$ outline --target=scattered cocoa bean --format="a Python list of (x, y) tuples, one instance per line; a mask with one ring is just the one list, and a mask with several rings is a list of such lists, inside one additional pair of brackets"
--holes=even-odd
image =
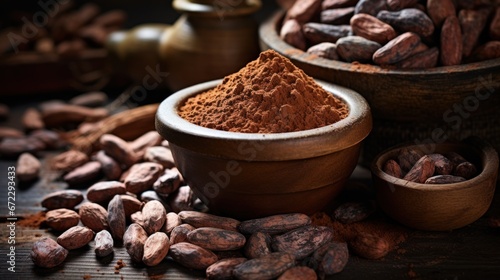
[(316, 272), (312, 269), (308, 267), (304, 266), (298, 266), (287, 269), (279, 278), (278, 276), (278, 280), (313, 280), (318, 279)]
[(144, 252), (144, 246), (148, 236), (145, 230), (139, 225), (135, 223), (132, 223), (125, 232), (123, 236), (123, 243), (127, 252), (131, 258), (132, 262), (141, 263), (143, 258)]
[(177, 169), (173, 168), (171, 169), (165, 169), (163, 173), (153, 184), (153, 190), (159, 194), (166, 195), (170, 194), (176, 191), (180, 186), (182, 182), (180, 173), (179, 173)]
[(405, 59), (411, 55), (414, 48), (418, 46), (420, 42), (420, 37), (414, 33), (410, 32), (407, 32), (402, 34), (390, 41), (385, 45), (379, 49), (374, 53), (372, 58), (374, 63), (381, 65), (385, 65), (392, 64), (396, 63)]
[(52, 268), (57, 266), (64, 262), (68, 254), (69, 251), (50, 238), (46, 237), (39, 240), (34, 243), (31, 251), (30, 256), (34, 264), (39, 267), (48, 268)]
[(137, 212), (131, 214), (130, 219), (132, 223), (136, 223), (137, 224), (144, 228), (144, 219), (143, 215), (141, 211), (137, 211)]
[(83, 195), (80, 191), (76, 190), (63, 190), (54, 192), (48, 194), (42, 198), (41, 205), (49, 210), (52, 210), (62, 208), (72, 209), (81, 202), (83, 201)]
[(69, 209), (62, 208), (48, 211), (45, 215), (45, 222), (47, 226), (57, 231), (64, 231), (74, 226), (78, 225), (80, 218), (79, 214), (74, 211)]
[(322, 226), (305, 226), (274, 237), (273, 236), (272, 245), (273, 250), (279, 252), (287, 252), (293, 255), (295, 259), (300, 260), (306, 257), (323, 245), (329, 242), (333, 237), (333, 232), (331, 228)]
[(59, 244), (68, 250), (78, 249), (88, 244), (94, 237), (94, 232), (90, 229), (86, 227), (80, 226), (75, 226), (70, 228), (61, 234), (57, 239), (57, 243)]
[(103, 134), (100, 139), (100, 143), (105, 153), (111, 157), (120, 164), (122, 164), (127, 168), (131, 166), (139, 160), (137, 155), (130, 146), (127, 142), (117, 136), (109, 134)]
[[(96, 109), (73, 105), (65, 104), (55, 104), (52, 106), (46, 106), (41, 110), (42, 120), (46, 127), (57, 127), (73, 123), (80, 123), (86, 121), (97, 121), (102, 119), (108, 116), (108, 111), (103, 108), (96, 108)], [(76, 43), (81, 41), (73, 41), (73, 43), (69, 41), (62, 43), (58, 46), (58, 50), (66, 48), (70, 49), (74, 47), (72, 44)], [(78, 48), (81, 46), (77, 46)]]
[(25, 137), (25, 135), (21, 130), (13, 128), (7, 127), (0, 127), (0, 140), (4, 138), (21, 138)]
[(339, 8), (355, 6), (359, 0), (323, 0), (322, 6), (322, 10), (332, 9)]
[(379, 43), (369, 40), (359, 36), (345, 36), (347, 37), (340, 38), (337, 42), (337, 52), (342, 59), (349, 62), (357, 61), (360, 62), (367, 62), (372, 60), (373, 54), (382, 47)]
[(247, 280), (260, 280), (273, 279), (279, 276), (287, 270), (295, 265), (295, 260), (293, 255), (285, 252), (275, 252), (268, 255), (263, 256), (259, 258), (248, 260), (239, 265), (235, 267), (233, 271), (233, 275), (238, 279)]
[(350, 19), (350, 24), (354, 33), (355, 34), (371, 41), (374, 41), (380, 44), (385, 44), (396, 37), (397, 35), (396, 31), (388, 24), (387, 24), (375, 17), (367, 14), (357, 14)]
[(169, 196), (168, 202), (170, 207), (174, 212), (178, 213), (182, 211), (190, 211), (194, 210), (193, 205), (193, 193), (189, 186), (182, 186), (175, 192), (170, 195)]
[(84, 202), (79, 208), (79, 213), (82, 224), (89, 228), (95, 232), (98, 232), (103, 230), (108, 229), (108, 211), (102, 206), (96, 203), (88, 202)]
[(317, 23), (310, 22), (303, 25), (302, 29), (305, 37), (309, 42), (313, 45), (321, 43), (326, 42), (336, 43), (337, 40), (348, 35), (352, 31), (350, 25), (333, 25)]
[(333, 218), (338, 221), (344, 224), (348, 224), (358, 222), (363, 220), (369, 217), (376, 210), (375, 205), (372, 201), (364, 201), (362, 202), (348, 202), (342, 204), (334, 210), (333, 214)]
[(208, 279), (215, 280), (229, 280), (234, 278), (232, 274), (235, 267), (247, 260), (246, 258), (225, 258), (227, 259), (222, 259), (209, 266), (206, 270), (206, 275)]
[(145, 203), (149, 202), (150, 201), (157, 201), (163, 204), (164, 207), (166, 211), (170, 211), (170, 207), (166, 201), (165, 199), (168, 199), (168, 195), (162, 195), (152, 190), (148, 190), (141, 193), (140, 198), (141, 201)]
[(320, 11), (321, 7), (321, 0), (303, 0), (301, 1), (296, 1), (287, 12), (285, 18), (286, 20), (293, 19), (302, 24), (309, 21)]
[(354, 14), (354, 7), (346, 7), (344, 8), (340, 8), (323, 10), (320, 15), (320, 22), (323, 23), (335, 25), (348, 24), (350, 19)]
[(145, 191), (151, 188), (154, 183), (160, 176), (164, 168), (160, 164), (151, 162), (145, 162), (143, 163), (138, 163), (131, 166), (128, 173), (124, 179), (124, 183), (127, 191), (137, 194)]
[(271, 253), (272, 251), (271, 245), (272, 239), (271, 235), (267, 233), (256, 232), (251, 234), (246, 243), (244, 249), (244, 253), (247, 258), (251, 259), (260, 257)]
[(397, 156), (397, 160), (403, 172), (408, 172), (415, 164), (424, 154), (421, 151), (413, 149), (407, 148), (401, 148)]
[(424, 183), (429, 177), (433, 176), (435, 169), (435, 167), (434, 162), (430, 156), (426, 155), (422, 156), (424, 157), (421, 157), (404, 177), (403, 179), (406, 180), (413, 182), (420, 183)]
[(135, 153), (137, 153), (138, 157), (141, 158), (143, 157), (145, 150), (149, 147), (158, 146), (162, 142), (163, 138), (159, 135), (157, 131), (150, 131), (146, 133), (137, 138), (133, 141), (128, 143), (130, 146)]
[(452, 0), (427, 0), (427, 12), (432, 20), (434, 24), (437, 28), (441, 27), (447, 17), (456, 15), (456, 9), (454, 4)]
[(101, 173), (101, 164), (96, 161), (90, 161), (76, 168), (65, 175), (63, 179), (68, 185), (73, 186), (80, 185), (97, 180)]
[(168, 234), (170, 234), (174, 228), (182, 224), (182, 221), (178, 214), (174, 212), (168, 212), (166, 215), (166, 220), (163, 227), (162, 231)]
[(196, 228), (188, 224), (181, 224), (173, 229), (171, 232), (170, 237), (171, 244), (174, 244), (184, 242), (187, 240), (187, 234)]
[(449, 17), (444, 21), (441, 32), (440, 43), (441, 48), (440, 59), (442, 65), (445, 66), (457, 65), (461, 63), (463, 52), (463, 44), (460, 23), (455, 15)]
[(146, 240), (144, 244), (144, 249), (143, 256), (142, 260), (145, 265), (149, 266), (153, 266), (157, 265), (165, 258), (168, 253), (170, 245), (169, 238), (165, 233), (161, 232), (157, 232), (150, 235)]
[(103, 181), (93, 184), (87, 191), (87, 199), (92, 202), (99, 203), (107, 202), (111, 200), (115, 195), (120, 194), (125, 194), (126, 190), (125, 186), (122, 182), (116, 181)]
[(37, 158), (32, 155), (28, 153), (24, 153), (20, 155), (17, 161), (16, 167), (17, 177), (19, 181), (24, 182), (31, 181), (39, 177), (41, 167), (41, 163)]
[(439, 57), (439, 50), (436, 46), (427, 50), (420, 52), (409, 57), (395, 64), (396, 68), (407, 69), (422, 69), (436, 67), (438, 63)]
[(389, 9), (394, 11), (397, 10), (401, 10), (407, 8), (413, 7), (414, 5), (418, 3), (418, 0), (387, 0), (387, 5)]
[(216, 255), (212, 252), (196, 245), (184, 242), (179, 242), (181, 243), (172, 244), (169, 251), (168, 255), (175, 261), (180, 264), (188, 268), (192, 269), (205, 270), (211, 265), (215, 263), (218, 259)]
[(246, 239), (242, 234), (231, 230), (226, 230), (217, 228), (209, 227), (203, 227), (190, 231), (187, 235), (187, 242), (194, 244), (206, 249), (216, 251), (223, 251), (236, 250), (241, 248), (245, 245)]
[(136, 198), (132, 196), (128, 195), (121, 195), (122, 202), (124, 207), (126, 217), (129, 217), (134, 213), (141, 210), (144, 204), (144, 203), (140, 201)]
[(471, 163), (467, 161), (466, 161), (457, 165), (454, 170), (453, 175), (457, 176), (462, 177), (468, 180), (476, 176), (477, 174), (477, 170), (475, 166)]
[(114, 242), (112, 237), (110, 233), (106, 230), (102, 230), (97, 233), (94, 239), (95, 243), (95, 247), (94, 251), (95, 251), (97, 257), (105, 257), (113, 253), (113, 248)]
[(305, 50), (306, 48), (306, 41), (302, 30), (302, 26), (294, 19), (290, 19), (290, 20), (285, 21), (281, 28), (280, 33), (280, 38), (285, 42), (294, 47), (298, 49)]
[(90, 107), (97, 107), (104, 106), (108, 101), (108, 97), (105, 92), (101, 92), (95, 91), (97, 92), (88, 92), (74, 97), (67, 102), (70, 104), (79, 106)]
[(144, 222), (144, 228), (149, 235), (154, 233), (160, 231), (164, 224), (166, 219), (166, 211), (163, 205), (158, 201), (154, 200), (146, 203), (143, 208), (142, 211)]
[(290, 214), (280, 214), (257, 219), (253, 219), (241, 222), (238, 228), (244, 234), (251, 234), (256, 232), (260, 232), (272, 234), (277, 234), (287, 232), (291, 230), (310, 225), (311, 221), (310, 217), (304, 214), (298, 213), (292, 213)]
[(11, 158), (16, 157), (25, 152), (30, 153), (36, 153), (45, 149), (46, 145), (41, 141), (33, 137), (17, 138), (7, 137), (9, 138), (3, 138), (0, 143), (0, 155)]
[(490, 13), (489, 9), (472, 10), (468, 9), (461, 9), (458, 15), (458, 18), (462, 33), (463, 48), (462, 48), (464, 57), (467, 57), (471, 55), (473, 50), (477, 44), (480, 36), (486, 25), (486, 23)]
[(126, 229), (126, 221), (125, 212), (122, 200), (120, 195), (115, 195), (108, 205), (108, 224), (112, 235), (114, 240), (121, 241), (123, 240), (123, 236)]
[(427, 37), (433, 34), (434, 30), (434, 25), (431, 19), (423, 12), (417, 9), (413, 8), (405, 9), (399, 11), (381, 11), (377, 14), (377, 18), (386, 23), (389, 24), (397, 30), (401, 32), (410, 32), (415, 33), (423, 37)]
[(435, 176), (429, 177), (425, 182), (425, 184), (445, 184), (456, 183), (461, 182), (466, 180), (465, 178), (457, 176), (451, 175), (437, 175)]
[(88, 162), (89, 158), (85, 153), (75, 150), (69, 150), (56, 156), (51, 160), (50, 164), (51, 168), (57, 171), (66, 171), (64, 172), (70, 171)]
[(371, 259), (379, 259), (385, 256), (389, 251), (389, 245), (387, 241), (377, 236), (370, 234), (365, 233), (359, 234), (349, 243), (349, 246), (355, 254), (364, 258)]
[(238, 231), (238, 227), (241, 222), (232, 218), (218, 216), (211, 214), (194, 211), (182, 211), (177, 214), (182, 221), (182, 222), (189, 224), (196, 228), (205, 227), (212, 227), (234, 231)]
[(32, 130), (43, 129), (45, 126), (44, 121), (43, 123), (42, 117), (39, 111), (35, 108), (27, 108), (22, 117), (22, 123), (24, 128), (28, 130)]
[(435, 153), (428, 156), (434, 161), (435, 169), (435, 174), (438, 175), (449, 175), (453, 172), (454, 167), (453, 163), (447, 158), (444, 155)]
[(361, 0), (359, 1), (358, 1), (355, 7), (355, 14), (359, 14), (361, 13), (368, 14), (374, 16), (376, 16), (379, 11), (385, 10), (388, 8), (386, 0)]
[(402, 170), (399, 164), (395, 160), (391, 159), (389, 159), (384, 165), (382, 169), (384, 172), (391, 176), (398, 178), (402, 178)]
[(162, 165), (164, 169), (173, 168), (175, 165), (172, 153), (169, 148), (168, 148), (161, 146), (152, 146), (154, 147), (150, 147), (145, 150), (144, 159), (146, 161), (157, 163)]
[(60, 137), (58, 133), (50, 130), (44, 129), (38, 129), (40, 130), (35, 130), (30, 133), (29, 137), (32, 138), (36, 139), (44, 143), (47, 149), (57, 149), (61, 148), (66, 144)]
[(348, 261), (349, 257), (349, 253), (347, 243), (330, 242), (330, 243), (323, 246), (328, 246), (325, 252), (321, 258), (318, 269), (321, 275), (333, 275), (338, 273), (342, 271), (346, 265)]
[(95, 160), (101, 163), (101, 167), (102, 171), (103, 172), (105, 177), (110, 180), (115, 180), (119, 179), (122, 174), (122, 171), (118, 162), (116, 162), (113, 158), (109, 156), (102, 150), (101, 150), (95, 155)]
[(313, 54), (318, 56), (321, 57), (332, 60), (338, 60), (339, 58), (338, 54), (337, 53), (337, 46), (333, 43), (325, 42), (309, 47), (311, 48), (307, 49), (307, 53)]

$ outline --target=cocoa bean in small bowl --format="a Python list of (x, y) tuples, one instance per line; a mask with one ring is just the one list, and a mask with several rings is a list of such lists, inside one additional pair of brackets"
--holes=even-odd
[[(298, 212), (311, 214), (321, 209), (339, 193), (357, 164), (362, 141), (369, 133), (372, 127), (370, 109), (363, 97), (351, 90), (310, 78), (283, 57), (271, 51), (262, 53), (259, 58), (238, 72), (223, 79), (196, 85), (174, 93), (160, 104), (156, 118), (156, 129), (169, 143), (176, 165), (193, 191), (213, 212), (241, 219), (260, 217), (282, 213)], [(335, 99), (339, 110), (343, 111), (344, 116), (336, 121), (314, 128), (298, 129), (300, 123), (322, 121), (338, 114), (321, 105), (313, 110), (298, 105), (316, 101), (318, 91), (324, 91), (324, 96)], [(202, 111), (224, 110), (218, 119), (209, 119), (208, 127), (196, 123)], [(222, 98), (211, 103), (202, 100), (215, 90)], [(235, 99), (234, 94), (249, 93), (241, 99)], [(242, 107), (241, 100), (253, 101), (246, 105)], [(285, 105), (278, 102), (279, 98), (286, 98)], [(326, 113), (322, 118), (316, 118), (321, 112)], [(189, 102), (194, 98), (200, 103), (198, 108), (196, 102)], [(186, 113), (195, 120), (186, 120)], [(243, 127), (237, 127), (239, 121), (244, 122)], [(210, 114), (200, 121), (208, 121)], [(260, 84), (251, 84), (257, 78)], [(186, 111), (186, 106), (191, 106), (191, 111)], [(221, 119), (226, 121), (220, 124)]]
[(450, 142), (417, 145), (413, 144), (405, 144), (390, 148), (380, 153), (373, 161), (371, 167), (372, 177), (376, 193), (377, 202), (382, 210), (392, 218), (400, 223), (413, 228), (423, 230), (440, 231), (451, 230), (463, 227), (478, 220), (488, 209), (492, 201), (496, 186), (499, 167), (499, 161), (497, 152), (490, 144), (476, 137), (471, 137), (459, 142)]

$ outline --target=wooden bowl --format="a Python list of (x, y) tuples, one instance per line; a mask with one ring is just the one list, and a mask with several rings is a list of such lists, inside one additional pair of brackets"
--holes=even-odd
[[(413, 228), (423, 230), (451, 230), (465, 226), (477, 220), (488, 210), (494, 195), (499, 164), (498, 154), (492, 146), (482, 141), (476, 139), (459, 143), (448, 142), (436, 145), (434, 151), (438, 153), (457, 152), (476, 165), (481, 173), (473, 178), (463, 182), (448, 184), (423, 184), (411, 182), (391, 176), (382, 171), (382, 166), (387, 160), (395, 157), (402, 146), (395, 147), (385, 151), (378, 155), (371, 165), (372, 177), (376, 191), (376, 198), (380, 208), (396, 221)], [(406, 145), (414, 149), (425, 149), (424, 145)]]
[(500, 58), (481, 62), (445, 67), (438, 67), (422, 70), (397, 70), (385, 69), (374, 65), (342, 62), (321, 58), (297, 49), (281, 40), (278, 32), (284, 15), (284, 11), (278, 11), (260, 26), (259, 31), (261, 50), (272, 49), (285, 56), (312, 77), (350, 88), (361, 94), (369, 103), (373, 116), (373, 131), (365, 141), (364, 156), (368, 163), (381, 151), (399, 143), (416, 140), (422, 141), (432, 139), (434, 131), (443, 130), (448, 139), (462, 139), (466, 136), (476, 135), (490, 142), (500, 151), (500, 82)]
[(362, 140), (369, 134), (372, 124), (370, 109), (364, 98), (352, 90), (318, 81), (323, 87), (348, 105), (349, 113), (347, 117), (336, 123), (324, 127), (296, 132), (267, 134), (229, 132), (202, 127), (189, 122), (177, 114), (177, 109), (188, 98), (217, 86), (223, 80), (217, 80), (190, 87), (173, 94), (160, 104), (156, 117), (156, 129), (168, 141), (178, 168), (193, 191), (213, 212), (242, 219), (258, 217), (281, 213), (299, 212), (311, 214), (321, 209), (339, 193), (357, 164)]

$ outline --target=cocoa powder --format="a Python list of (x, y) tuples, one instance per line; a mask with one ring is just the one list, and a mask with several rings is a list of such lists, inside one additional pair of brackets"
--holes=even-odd
[(346, 116), (348, 110), (345, 104), (331, 95), (301, 70), (292, 64), (288, 59), (273, 51), (269, 50), (261, 53), (258, 59), (248, 64), (238, 72), (228, 76), (215, 88), (189, 98), (179, 109), (179, 115), (192, 123), (205, 127), (228, 131), (250, 133), (275, 133), (299, 131), (321, 127), (337, 122)]

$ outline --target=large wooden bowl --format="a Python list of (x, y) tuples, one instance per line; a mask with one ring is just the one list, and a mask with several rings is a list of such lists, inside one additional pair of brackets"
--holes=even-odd
[(487, 140), (500, 150), (500, 59), (462, 65), (419, 70), (396, 70), (384, 69), (374, 65), (350, 63), (324, 59), (304, 52), (295, 48), (281, 40), (278, 33), (284, 13), (279, 10), (259, 27), (261, 50), (272, 49), (287, 57), (297, 66), (313, 77), (352, 89), (361, 94), (368, 102), (371, 108), (374, 120), (373, 131), (365, 141), (365, 157), (368, 162), (382, 150), (406, 141), (424, 142), (441, 140), (443, 135), (449, 139), (462, 139), (473, 134)]
[[(376, 191), (376, 199), (381, 209), (398, 222), (410, 227), (423, 230), (451, 230), (465, 226), (479, 219), (488, 209), (493, 199), (498, 173), (499, 162), (498, 155), (492, 146), (477, 139), (468, 143), (443, 143), (435, 146), (435, 152), (442, 154), (453, 151), (459, 153), (480, 168), (480, 174), (473, 178), (463, 182), (448, 184), (423, 184), (411, 182), (391, 176), (382, 171), (382, 166), (388, 159), (395, 158), (402, 146), (395, 147), (381, 153), (374, 161), (371, 167), (372, 177)], [(422, 145), (409, 145), (408, 148), (424, 150), (430, 148)]]
[(160, 104), (156, 117), (156, 129), (169, 143), (176, 165), (193, 191), (213, 212), (242, 219), (266, 216), (274, 214), (296, 212), (311, 214), (325, 207), (341, 190), (357, 164), (362, 141), (370, 132), (372, 125), (370, 110), (364, 98), (352, 90), (318, 81), (323, 87), (348, 105), (349, 113), (347, 117), (333, 124), (319, 128), (295, 132), (266, 134), (229, 132), (202, 127), (189, 122), (177, 114), (177, 109), (187, 98), (215, 87), (222, 79), (190, 87), (173, 94)]

